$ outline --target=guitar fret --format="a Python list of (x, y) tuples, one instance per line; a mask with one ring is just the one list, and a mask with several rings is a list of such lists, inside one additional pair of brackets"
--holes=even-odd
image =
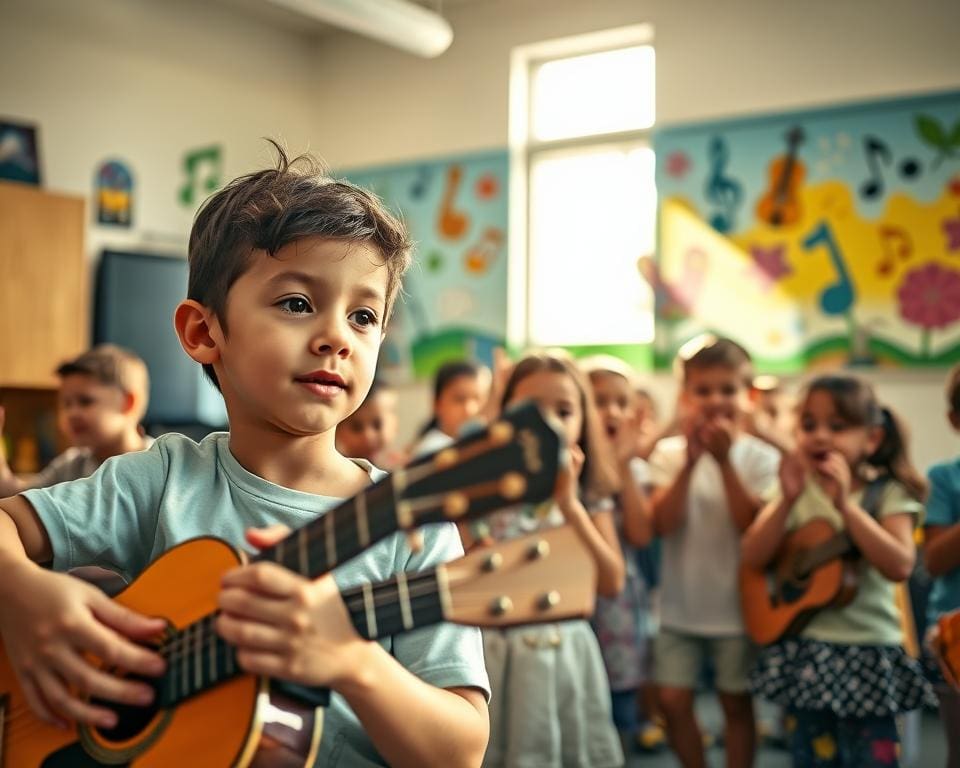
[(203, 623), (196, 625), (197, 637), (192, 651), (194, 658), (194, 686), (196, 692), (203, 688), (203, 663), (202, 652), (205, 639), (203, 629)]
[(436, 567), (435, 571), (437, 584), (437, 589), (440, 601), (442, 613), (444, 618), (449, 617), (452, 606), (452, 598), (450, 590), (450, 582), (446, 567), (442, 563)]
[(189, 647), (190, 635), (190, 626), (188, 625), (182, 630), (182, 645), (178, 650), (180, 654), (181, 670), (181, 680), (182, 696), (187, 696), (189, 689), (189, 658), (187, 651)]
[(365, 582), (362, 585), (362, 592), (366, 618), (368, 638), (373, 639), (377, 637), (377, 622), (371, 583)]
[(225, 657), (225, 673), (228, 677), (234, 675), (234, 653), (232, 647), (224, 643)]
[(211, 641), (209, 645), (210, 677), (210, 681), (216, 681), (218, 678), (218, 673), (217, 654), (219, 642), (219, 637), (213, 629), (213, 616), (210, 617), (211, 635)]
[(301, 527), (298, 531), (298, 546), (299, 568), (300, 574), (305, 577), (310, 577), (309, 568), (307, 531), (307, 527)]
[(414, 624), (411, 607), (410, 598), (406, 574), (400, 571), (396, 576), (401, 614), (403, 626), (405, 630), (409, 630), (413, 628)]
[(326, 556), (326, 567), (328, 571), (333, 568), (337, 561), (336, 544), (334, 522), (334, 510), (331, 509), (324, 517)]
[(275, 562), (285, 567), (286, 566), (285, 559), (286, 554), (285, 551), (285, 539), (281, 539), (275, 546)]
[(354, 505), (357, 521), (357, 526), (360, 546), (365, 549), (370, 545), (370, 533), (366, 498), (365, 494), (361, 494), (356, 497)]

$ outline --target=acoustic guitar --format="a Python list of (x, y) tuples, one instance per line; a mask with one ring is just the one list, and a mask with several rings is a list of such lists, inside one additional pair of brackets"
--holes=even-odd
[(944, 614), (939, 617), (928, 642), (933, 652), (945, 681), (955, 690), (960, 691), (960, 610), (955, 610)]
[(857, 552), (847, 533), (838, 533), (827, 520), (813, 520), (787, 535), (777, 555), (767, 568), (757, 569), (741, 564), (739, 577), (742, 613), (747, 634), (756, 643), (767, 646), (787, 635), (799, 633), (818, 610), (829, 605), (844, 606), (854, 599), (858, 585), (858, 559), (850, 556)]
[[(190, 540), (161, 555), (114, 600), (140, 613), (166, 618), (169, 630), (157, 641), (168, 666), (162, 678), (147, 680), (157, 692), (153, 707), (115, 707), (120, 719), (112, 730), (76, 725), (64, 731), (33, 717), (4, 652), (0, 647), (0, 768), (84, 768), (88, 766), (124, 765), (168, 768), (173, 765), (234, 766), (304, 766), (319, 742), (319, 707), (327, 701), (324, 693), (241, 673), (230, 648), (213, 631), (220, 580), (225, 572), (250, 560), (270, 560), (310, 578), (318, 577), (391, 533), (431, 522), (466, 520), (511, 504), (539, 502), (551, 497), (564, 456), (561, 436), (532, 404), (509, 411), (494, 424), (385, 478), (253, 558), (214, 537)], [(516, 550), (506, 545), (488, 553), (481, 550), (462, 561), (467, 566), (436, 568), (432, 575), (398, 575), (392, 582), (397, 597), (388, 613), (370, 585), (345, 593), (347, 605), (362, 633), (371, 638), (396, 627), (411, 628), (427, 620), (470, 615), (475, 620), (521, 622), (536, 616), (556, 618), (564, 614), (552, 596), (536, 598), (552, 605), (538, 613), (529, 611), (531, 586), (511, 596), (502, 582), (517, 564)], [(466, 585), (455, 600), (451, 589), (482, 556), (502, 597), (497, 611), (484, 613)], [(589, 582), (589, 575), (579, 567), (568, 574)], [(555, 545), (570, 557), (570, 546)], [(551, 551), (549, 540), (539, 551)], [(563, 581), (562, 592), (573, 582)], [(436, 586), (431, 596), (430, 577)]]
[(799, 147), (805, 139), (805, 135), (801, 127), (796, 126), (786, 134), (787, 154), (774, 160), (769, 167), (770, 189), (757, 203), (756, 212), (757, 218), (774, 226), (790, 225), (796, 223), (801, 217), (801, 209), (799, 199), (799, 189), (805, 179), (806, 169), (802, 162), (796, 158)]

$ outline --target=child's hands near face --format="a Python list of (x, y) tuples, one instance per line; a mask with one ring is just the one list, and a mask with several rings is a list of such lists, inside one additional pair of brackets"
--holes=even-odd
[(558, 479), (555, 497), (557, 504), (566, 516), (573, 509), (579, 505), (579, 478), (585, 462), (585, 456), (579, 445), (574, 444), (568, 448), (569, 452), (569, 465), (562, 470)]
[(731, 419), (721, 416), (717, 416), (705, 422), (699, 431), (700, 439), (703, 446), (719, 463), (727, 461), (734, 437), (734, 424)]
[[(356, 649), (367, 644), (355, 631), (334, 579), (328, 575), (315, 581), (310, 581), (276, 564), (263, 562), (232, 570), (224, 576), (218, 604), (222, 612), (217, 620), (217, 631), (226, 640), (237, 647), (239, 664), (247, 672), (290, 680), (304, 685), (337, 687), (356, 667)], [(287, 530), (282, 526), (248, 531), (248, 540), (260, 547), (271, 545), (283, 537)]]
[(816, 473), (816, 479), (833, 502), (836, 508), (841, 512), (845, 509), (852, 481), (851, 472), (846, 460), (839, 451), (830, 451), (825, 457), (817, 462), (814, 468)]
[(792, 505), (801, 494), (805, 486), (807, 469), (802, 457), (795, 453), (783, 454), (778, 472), (782, 495), (787, 505)]
[(681, 430), (686, 439), (687, 464), (691, 466), (696, 463), (706, 450), (701, 437), (702, 420), (696, 417), (688, 416), (681, 421)]
[(28, 570), (18, 570), (16, 574), (5, 574), (4, 579), (17, 579), (16, 587), (5, 591), (0, 603), (0, 625), (6, 628), (3, 636), (7, 654), (31, 709), (46, 723), (63, 725), (69, 720), (106, 728), (116, 725), (116, 715), (108, 706), (91, 703), (90, 698), (135, 705), (147, 705), (154, 699), (152, 689), (142, 682), (121, 678), (93, 666), (85, 655), (90, 654), (102, 660), (107, 668), (120, 668), (132, 673), (157, 676), (163, 672), (164, 662), (159, 655), (133, 642), (128, 638), (157, 638), (167, 625), (165, 621), (142, 616), (112, 601), (100, 590), (74, 577), (42, 570), (31, 565)]
[(639, 417), (635, 415), (627, 416), (621, 423), (613, 440), (613, 445), (617, 462), (624, 465), (629, 462), (637, 455), (638, 449), (644, 438), (643, 428)]

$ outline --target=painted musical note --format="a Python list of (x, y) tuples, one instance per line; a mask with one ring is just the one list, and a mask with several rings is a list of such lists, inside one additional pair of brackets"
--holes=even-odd
[(454, 200), (463, 175), (463, 169), (458, 165), (449, 165), (447, 172), (446, 185), (441, 204), (440, 216), (437, 224), (440, 235), (445, 238), (455, 240), (464, 236), (469, 227), (470, 220), (466, 213), (454, 209)]
[(411, 184), (409, 191), (410, 196), (415, 200), (419, 200), (425, 197), (433, 177), (428, 166), (420, 166), (417, 170), (417, 176)]
[(877, 274), (883, 277), (891, 276), (896, 261), (905, 261), (913, 255), (913, 242), (908, 232), (900, 227), (888, 226), (882, 226), (878, 229), (882, 252), (881, 259), (877, 266)]
[(741, 205), (743, 193), (741, 184), (733, 178), (725, 175), (725, 169), (729, 159), (729, 153), (725, 142), (722, 137), (717, 136), (712, 139), (709, 150), (711, 169), (705, 187), (706, 199), (721, 209), (713, 214), (710, 219), (711, 226), (720, 233), (728, 233), (734, 229), (736, 212)]
[(466, 252), (464, 259), (464, 264), (467, 272), (474, 275), (480, 275), (486, 272), (498, 254), (503, 242), (504, 234), (501, 229), (494, 227), (489, 227), (483, 233), (479, 241)]
[(852, 306), (855, 298), (854, 288), (847, 270), (846, 264), (827, 222), (823, 221), (802, 241), (802, 247), (809, 252), (821, 245), (826, 247), (838, 277), (836, 282), (826, 287), (820, 294), (820, 305), (825, 314), (832, 315), (842, 315), (848, 312)]
[(204, 195), (215, 190), (221, 186), (222, 180), (222, 154), (220, 146), (211, 146), (191, 151), (184, 156), (184, 169), (187, 179), (179, 191), (180, 202), (185, 206), (191, 207), (198, 198), (196, 194), (198, 190)]
[[(882, 165), (890, 166), (894, 162), (892, 153), (888, 145), (874, 136), (864, 136), (864, 149), (866, 160), (870, 174), (869, 178), (860, 185), (860, 196), (866, 199), (875, 199), (884, 193), (885, 184), (882, 172)], [(911, 158), (906, 158), (899, 163), (899, 173), (905, 180), (913, 180), (921, 174), (922, 168), (918, 160)]]

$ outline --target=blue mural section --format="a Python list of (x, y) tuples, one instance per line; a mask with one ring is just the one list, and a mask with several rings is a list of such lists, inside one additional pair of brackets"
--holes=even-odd
[(498, 151), (374, 168), (351, 169), (342, 172), (346, 178), (377, 193), (405, 222), (415, 242), (414, 262), (404, 282), (405, 296), (401, 298), (389, 326), (381, 363), (388, 376), (395, 380), (430, 377), (442, 361), (465, 356), (491, 365), (493, 348), (504, 343), (506, 332), (508, 185), (509, 156), (505, 150)]

